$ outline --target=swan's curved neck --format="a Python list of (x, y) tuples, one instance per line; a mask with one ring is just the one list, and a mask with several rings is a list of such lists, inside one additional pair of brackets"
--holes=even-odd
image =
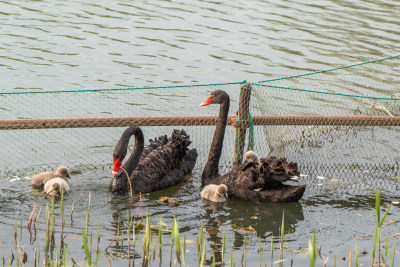
[(124, 168), (128, 173), (130, 175), (136, 167), (139, 161), (144, 148), (144, 138), (142, 130), (138, 127), (133, 127), (125, 131), (121, 137), (121, 138), (118, 143), (120, 143), (118, 147), (120, 149), (126, 151), (128, 147), (129, 141), (132, 135), (134, 135), (135, 139), (135, 147), (134, 151), (130, 156), (127, 161), (123, 164), (122, 168)]
[(210, 183), (211, 181), (219, 176), (218, 171), (219, 162), (222, 152), (225, 131), (227, 123), (230, 101), (229, 95), (226, 95), (223, 100), (220, 106), (219, 116), (216, 125), (216, 127), (209, 154), (207, 162), (203, 171), (202, 178), (202, 184), (205, 185)]

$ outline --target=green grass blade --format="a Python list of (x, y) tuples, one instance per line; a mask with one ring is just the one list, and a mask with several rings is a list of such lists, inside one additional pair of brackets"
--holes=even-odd
[(308, 240), (308, 249), (309, 257), (310, 267), (315, 267), (316, 261), (316, 246), (315, 233), (313, 233), (313, 238), (312, 240)]
[(89, 249), (88, 247), (86, 235), (84, 230), (82, 227), (81, 231), (82, 229), (82, 236), (84, 249), (87, 261), (89, 265), (90, 267), (91, 265), (91, 261)]
[(391, 207), (391, 204), (390, 204), (383, 217), (382, 218), (381, 222), (379, 223), (379, 227), (381, 227), (381, 226), (385, 220), (387, 215), (388, 215), (388, 213)]
[(274, 252), (273, 243), (273, 235), (271, 235), (271, 267), (273, 264), (273, 250)]
[(222, 264), (224, 261), (224, 257), (226, 242), (226, 235), (225, 230), (223, 234), (222, 249), (222, 254), (221, 256), (222, 260)]
[(376, 197), (375, 206), (377, 218), (377, 224), (379, 228), (380, 222), (380, 206), (379, 191), (377, 187), (376, 192)]
[(63, 202), (64, 196), (64, 191), (62, 187), (61, 190), (61, 197), (60, 212), (62, 216), (64, 213), (64, 200)]
[(355, 267), (358, 267), (358, 255), (357, 244), (355, 241)]

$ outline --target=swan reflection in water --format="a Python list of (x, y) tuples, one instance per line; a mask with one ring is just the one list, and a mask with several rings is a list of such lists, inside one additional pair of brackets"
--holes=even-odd
[[(223, 234), (224, 230), (226, 234), (226, 239), (229, 244), (233, 244), (232, 248), (241, 251), (243, 247), (245, 236), (255, 234), (258, 238), (263, 239), (271, 236), (278, 237), (282, 221), (282, 216), (284, 211), (284, 224), (285, 232), (290, 231), (292, 233), (296, 231), (295, 227), (299, 222), (304, 220), (302, 204), (296, 202), (284, 203), (270, 203), (254, 204), (252, 202), (229, 198), (226, 202), (218, 203), (202, 200), (203, 204), (202, 208), (204, 212), (203, 216), (206, 221), (203, 227), (207, 230), (211, 229), (208, 233), (207, 238), (207, 242), (214, 251), (222, 251)], [(216, 262), (222, 261), (220, 253), (215, 253)], [(251, 233), (245, 231), (250, 225), (255, 231)], [(212, 264), (212, 255), (206, 262)], [(218, 231), (213, 231), (212, 229), (219, 229)]]

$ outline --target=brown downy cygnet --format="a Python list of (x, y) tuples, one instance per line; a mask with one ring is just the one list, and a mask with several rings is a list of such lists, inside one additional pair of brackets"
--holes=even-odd
[(36, 175), (32, 177), (32, 185), (38, 186), (42, 186), (46, 184), (47, 181), (56, 177), (69, 178), (70, 178), (67, 167), (63, 166), (60, 166), (57, 170), (56, 172), (44, 172), (37, 174)]
[(67, 179), (63, 177), (56, 177), (52, 179), (51, 179), (46, 182), (44, 187), (44, 191), (48, 194), (52, 193), (61, 195), (62, 190), (64, 194), (68, 192), (70, 190), (70, 186)]
[(205, 186), (201, 192), (201, 197), (209, 200), (215, 202), (222, 202), (226, 201), (227, 197), (228, 197), (227, 194), (228, 189), (226, 185), (224, 184), (217, 185), (213, 184), (208, 184), (210, 185)]
[(250, 151), (247, 152), (244, 157), (245, 158), (245, 162), (255, 162), (259, 164), (260, 164), (260, 161), (258, 156), (255, 152), (250, 150)]

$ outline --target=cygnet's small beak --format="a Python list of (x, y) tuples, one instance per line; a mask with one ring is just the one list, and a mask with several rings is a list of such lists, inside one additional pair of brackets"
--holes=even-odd
[(70, 175), (68, 174), (65, 176), (69, 179), (71, 179)]

